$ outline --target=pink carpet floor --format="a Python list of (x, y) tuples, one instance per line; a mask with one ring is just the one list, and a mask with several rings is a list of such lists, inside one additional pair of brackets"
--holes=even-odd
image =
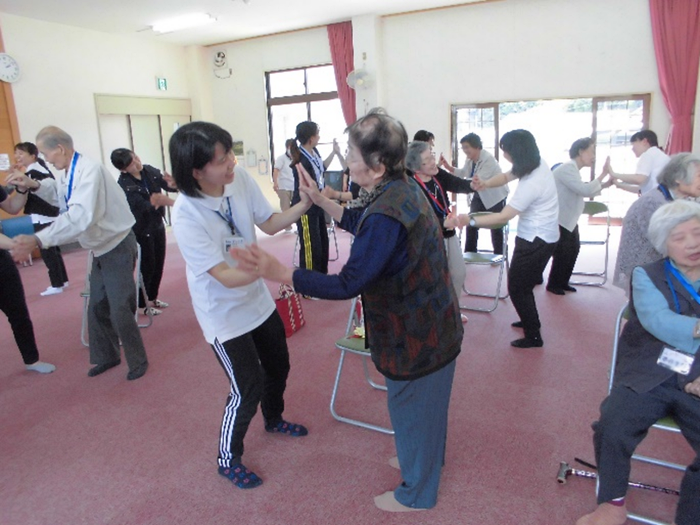
[[(126, 363), (100, 376), (88, 379), (88, 350), (79, 342), (86, 253), (80, 249), (64, 256), (72, 284), (63, 295), (39, 297), (49, 280), (42, 261), (20, 269), (43, 360), (56, 364), (57, 372), (46, 376), (25, 371), (5, 318), (0, 319), (0, 516), (1, 525), (82, 525), (301, 524), (570, 525), (595, 506), (594, 481), (572, 477), (565, 486), (555, 482), (559, 463), (579, 457), (593, 461), (590, 425), (605, 394), (615, 315), (625, 300), (623, 293), (609, 284), (601, 288), (579, 287), (579, 293), (558, 297), (536, 288), (545, 344), (543, 349), (513, 350), (508, 343), (521, 335), (509, 325), (517, 317), (507, 299), (492, 314), (470, 313), (454, 384), (450, 416), (447, 457), (437, 508), (427, 512), (393, 515), (376, 510), (371, 497), (397, 486), (400, 474), (386, 463), (395, 453), (391, 437), (335, 421), (327, 409), (339, 356), (332, 343), (343, 334), (350, 302), (302, 301), (308, 325), (288, 340), (293, 365), (287, 391), (287, 419), (307, 425), (310, 432), (306, 438), (295, 439), (264, 433), (260, 414), (254, 419), (246, 440), (245, 463), (265, 479), (263, 486), (249, 492), (238, 489), (216, 473), (218, 427), (229, 386), (194, 318), (180, 254), (171, 236), (161, 298), (172, 305), (142, 332), (151, 365), (143, 379), (126, 382)], [(388, 425), (385, 395), (363, 384), (360, 360), (349, 356), (339, 396), (338, 411)], [(677, 497), (630, 490), (629, 507), (671, 522)], [(687, 464), (693, 454), (679, 436), (650, 435), (642, 448)], [(636, 465), (632, 477), (639, 481), (678, 488), (679, 475)], [(291, 265), (294, 234), (260, 238), (261, 245)], [(467, 284), (474, 289), (492, 285), (495, 269), (469, 267)], [(583, 248), (579, 267), (600, 266), (601, 249)], [(349, 235), (338, 232), (339, 256), (330, 269), (338, 271), (349, 250)], [(613, 229), (612, 268), (620, 229)]]

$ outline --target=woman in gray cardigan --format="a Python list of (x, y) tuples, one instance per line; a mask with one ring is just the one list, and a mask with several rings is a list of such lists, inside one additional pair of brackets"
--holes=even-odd
[(553, 170), (559, 201), (559, 214), (558, 218), (560, 237), (552, 257), (552, 264), (546, 289), (550, 292), (557, 295), (564, 295), (566, 291), (573, 292), (577, 291), (569, 283), (580, 249), (579, 229), (577, 224), (584, 208), (584, 199), (595, 196), (600, 193), (602, 189), (611, 185), (611, 181), (603, 182), (608, 173), (605, 169), (595, 180), (588, 182), (583, 182), (579, 171), (585, 167), (591, 167), (595, 159), (595, 146), (593, 140), (587, 137), (575, 141), (569, 150), (570, 160)]

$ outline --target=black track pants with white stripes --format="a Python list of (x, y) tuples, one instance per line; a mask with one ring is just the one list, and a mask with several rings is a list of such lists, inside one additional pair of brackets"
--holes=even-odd
[(222, 343), (217, 339), (212, 347), (231, 384), (231, 389), (226, 402), (220, 433), (218, 462), (219, 466), (230, 467), (241, 461), (244, 449), (243, 441), (259, 402), (265, 421), (275, 422), (281, 419), (284, 408), (284, 393), (290, 367), (288, 350), (282, 321), (276, 309), (266, 321), (252, 331)]

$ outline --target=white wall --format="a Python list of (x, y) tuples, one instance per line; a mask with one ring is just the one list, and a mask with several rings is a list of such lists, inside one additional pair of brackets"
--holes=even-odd
[[(12, 88), (22, 140), (34, 141), (37, 132), (45, 125), (52, 124), (63, 128), (72, 135), (78, 150), (95, 159), (100, 159), (99, 136), (94, 94), (110, 94), (181, 98), (191, 98), (186, 50), (182, 46), (154, 43), (137, 38), (118, 36), (57, 24), (4, 14), (0, 14), (5, 51), (18, 59), (22, 72), (21, 79)], [(155, 80), (156, 76), (168, 78), (168, 91), (157, 91)]]
[(660, 93), (651, 30), (648, 0), (509, 0), (416, 14), (385, 18), (383, 27), (385, 86), (384, 98), (388, 110), (403, 121), (410, 135), (418, 129), (428, 129), (436, 133), (436, 150), (449, 152), (450, 104), (639, 93), (652, 93), (650, 127), (658, 133), (660, 140), (665, 140), (669, 125), (667, 112)]
[[(658, 85), (647, 0), (505, 0), (380, 19), (375, 25), (371, 17), (357, 19), (360, 48), (366, 41), (379, 73), (377, 99), (413, 133), (418, 128), (430, 129), (437, 134), (438, 150), (449, 151), (450, 104), (560, 97), (652, 93), (651, 126), (663, 140), (670, 126)], [(94, 102), (94, 93), (148, 96), (183, 97), (192, 99), (193, 118), (211, 120), (223, 126), (260, 157), (269, 155), (264, 72), (331, 62), (325, 27), (204, 48), (157, 44), (135, 37), (122, 37), (0, 13), (5, 50), (17, 58), (23, 69), (22, 79), (12, 87), (23, 140), (32, 140), (39, 129), (49, 123), (67, 128), (84, 154), (99, 156), (98, 128)], [(226, 50), (233, 75), (226, 80), (213, 77), (211, 56), (219, 49)], [(267, 175), (255, 177), (273, 202), (277, 202)], [(167, 77), (169, 90), (161, 93), (155, 88), (155, 76)], [(700, 124), (696, 118), (695, 145), (700, 145)], [(362, 35), (376, 26), (377, 35)]]
[(268, 122), (264, 73), (268, 71), (331, 63), (330, 51), (326, 29), (318, 28), (275, 36), (259, 38), (212, 48), (209, 51), (211, 55), (222, 49), (226, 52), (229, 65), (233, 70), (232, 77), (225, 79), (213, 78), (211, 85), (213, 105), (213, 120), (230, 132), (235, 140), (243, 140), (246, 152), (250, 149), (255, 150), (259, 158), (266, 158), (268, 162), (268, 175), (258, 175), (257, 167), (246, 167), (262, 188), (268, 198), (274, 203), (278, 202), (270, 181), (272, 164), (269, 158)]

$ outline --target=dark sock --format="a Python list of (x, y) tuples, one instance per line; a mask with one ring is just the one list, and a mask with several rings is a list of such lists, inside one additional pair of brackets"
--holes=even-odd
[(511, 346), (518, 348), (538, 348), (543, 346), (543, 342), (542, 338), (538, 336), (539, 337), (526, 337), (512, 341)]
[(90, 369), (87, 374), (89, 377), (93, 377), (99, 375), (112, 368), (117, 366), (121, 363), (120, 359), (111, 363), (97, 365)]

